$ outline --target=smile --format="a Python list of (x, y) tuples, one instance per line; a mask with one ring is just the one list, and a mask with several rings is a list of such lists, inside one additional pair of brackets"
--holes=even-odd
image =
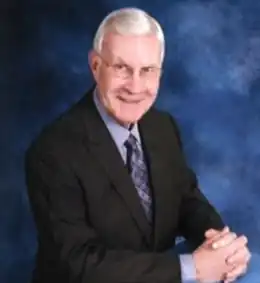
[(142, 101), (141, 99), (137, 100), (131, 100), (125, 99), (121, 97), (118, 97), (120, 101), (122, 101), (126, 103), (132, 104), (136, 104)]

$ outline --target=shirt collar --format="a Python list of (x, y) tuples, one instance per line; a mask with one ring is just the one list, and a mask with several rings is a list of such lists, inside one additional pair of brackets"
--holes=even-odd
[[(97, 89), (95, 89), (93, 93), (94, 98), (94, 102), (100, 115), (107, 127), (114, 140), (118, 147), (122, 147), (123, 146), (125, 141), (128, 139), (130, 132), (127, 128), (121, 125), (110, 115), (108, 113), (101, 102), (98, 96)], [(132, 128), (131, 132), (135, 137), (140, 145), (141, 141), (137, 123), (135, 123)]]

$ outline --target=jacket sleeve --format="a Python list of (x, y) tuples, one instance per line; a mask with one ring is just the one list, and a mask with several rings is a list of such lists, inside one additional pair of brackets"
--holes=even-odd
[[(205, 239), (204, 235), (207, 230), (211, 228), (219, 230), (223, 229), (225, 225), (224, 224), (219, 213), (217, 211), (201, 191), (199, 188), (197, 178), (194, 172), (185, 164), (186, 170), (186, 176), (183, 194), (182, 197), (181, 207), (179, 221), (179, 233), (185, 237), (190, 244), (192, 248), (195, 248), (202, 244)], [(186, 163), (183, 151), (180, 133), (176, 124), (170, 115), (170, 120), (174, 129), (176, 138), (178, 139), (180, 149), (182, 152), (184, 163)]]
[(109, 249), (105, 246), (97, 232), (90, 223), (87, 213), (88, 204), (79, 180), (73, 170), (68, 164), (68, 162), (57, 157), (51, 152), (44, 153), (35, 151), (28, 151), (26, 157), (26, 178), (29, 198), (38, 233), (41, 240), (46, 237), (51, 245), (50, 249), (54, 247), (57, 251), (55, 256), (59, 266), (60, 270), (67, 274), (68, 283), (84, 283), (88, 282), (97, 283), (121, 283), (125, 282), (130, 283), (181, 283), (181, 275), (179, 257), (172, 251), (159, 253), (153, 252), (144, 252), (132, 250), (117, 250)]

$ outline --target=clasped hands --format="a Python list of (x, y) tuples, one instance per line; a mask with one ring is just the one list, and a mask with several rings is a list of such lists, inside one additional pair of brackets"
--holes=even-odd
[(205, 242), (195, 250), (193, 254), (196, 270), (197, 280), (200, 282), (214, 282), (223, 280), (226, 283), (235, 281), (240, 276), (246, 273), (251, 256), (251, 255), (247, 247), (247, 238), (243, 235), (238, 237), (235, 233), (231, 232), (229, 228), (225, 227), (222, 231), (211, 229), (205, 232)]

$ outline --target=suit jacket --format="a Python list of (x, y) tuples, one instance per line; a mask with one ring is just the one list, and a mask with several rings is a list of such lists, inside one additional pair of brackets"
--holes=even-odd
[(176, 124), (170, 115), (152, 108), (139, 120), (139, 127), (150, 174), (151, 187), (153, 194), (153, 209), (154, 213), (153, 226), (148, 223), (134, 186), (117, 148), (94, 104), (91, 90), (78, 102), (51, 124), (46, 127), (32, 144), (26, 154), (26, 176), (28, 193), (38, 233), (38, 248), (33, 279), (33, 283), (124, 283), (179, 283), (181, 280), (179, 256), (173, 250), (176, 235), (181, 234), (197, 246), (204, 240), (204, 232), (210, 228), (223, 228), (224, 224), (218, 214), (198, 188), (196, 178), (187, 165), (182, 151), (180, 138)]

